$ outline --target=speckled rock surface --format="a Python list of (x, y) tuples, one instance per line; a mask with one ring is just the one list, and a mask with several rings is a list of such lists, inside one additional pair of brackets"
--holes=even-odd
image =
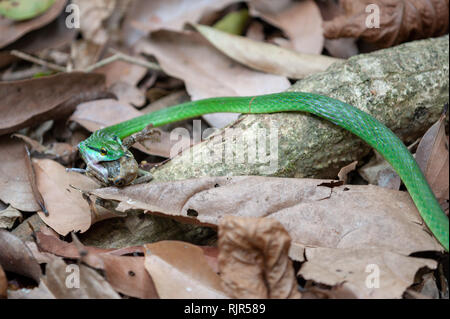
[[(307, 114), (295, 113), (279, 113), (277, 114), (249, 115), (242, 116), (236, 123), (215, 134), (216, 138), (210, 138), (192, 147), (190, 151), (174, 158), (166, 164), (153, 171), (155, 181), (163, 181), (205, 176), (238, 175), (261, 175), (295, 177), (334, 178), (341, 167), (368, 154), (370, 148), (362, 141), (348, 132), (330, 123)], [(294, 84), (289, 90), (318, 93), (344, 101), (371, 114), (390, 128), (406, 143), (412, 142), (426, 131), (439, 117), (444, 105), (449, 99), (449, 35), (438, 38), (412, 42), (372, 53), (355, 56), (344, 62), (332, 65), (327, 71), (310, 76)], [(277, 159), (264, 163), (257, 161), (249, 162), (246, 156), (243, 163), (223, 155), (223, 160), (207, 162), (200, 160), (202, 154), (225, 154), (226, 150), (231, 150), (229, 154), (248, 154), (248, 142), (259, 132), (264, 132), (267, 138), (274, 134), (278, 135), (277, 144), (271, 144), (278, 152), (271, 152)], [(238, 129), (240, 141), (229, 139), (218, 140), (217, 137), (224, 136), (230, 128)], [(270, 143), (266, 141), (268, 149)]]

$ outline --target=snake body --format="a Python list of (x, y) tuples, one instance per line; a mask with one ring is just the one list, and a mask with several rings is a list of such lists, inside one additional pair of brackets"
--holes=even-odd
[(422, 172), (412, 155), (402, 142), (390, 129), (368, 114), (348, 104), (332, 98), (311, 93), (293, 92), (280, 93), (249, 97), (221, 97), (194, 101), (181, 104), (146, 114), (94, 132), (89, 138), (79, 144), (80, 153), (88, 166), (98, 164), (105, 161), (113, 161), (123, 157), (126, 151), (121, 144), (121, 140), (130, 135), (142, 130), (150, 125), (157, 127), (170, 123), (199, 116), (210, 113), (222, 112), (243, 113), (305, 112), (310, 113), (327, 120), (349, 131), (358, 136), (375, 149), (389, 162), (403, 181), (423, 220), (439, 242), (448, 252), (449, 242), (449, 220), (441, 208)]

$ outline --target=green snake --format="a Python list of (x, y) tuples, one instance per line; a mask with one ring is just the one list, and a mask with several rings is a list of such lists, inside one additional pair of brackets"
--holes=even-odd
[(87, 139), (78, 145), (79, 151), (89, 170), (93, 171), (108, 184), (109, 172), (103, 163), (133, 157), (122, 142), (123, 139), (150, 126), (157, 127), (170, 123), (199, 116), (210, 113), (222, 112), (245, 113), (307, 112), (327, 120), (355, 134), (379, 152), (392, 166), (401, 178), (428, 228), (447, 251), (449, 246), (449, 221), (439, 204), (416, 161), (400, 139), (388, 128), (370, 115), (350, 105), (335, 99), (317, 94), (296, 92), (285, 92), (275, 94), (247, 97), (222, 97), (199, 100), (176, 105), (137, 117), (96, 131)]

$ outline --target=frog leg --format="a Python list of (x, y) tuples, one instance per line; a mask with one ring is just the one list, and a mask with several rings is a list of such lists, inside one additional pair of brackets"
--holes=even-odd
[(131, 184), (133, 185), (146, 183), (152, 180), (153, 178), (152, 174), (151, 173), (147, 171), (142, 169), (138, 169), (138, 176)]
[(126, 149), (130, 148), (133, 144), (144, 141), (144, 140), (149, 139), (150, 139), (155, 142), (160, 140), (161, 131), (154, 129), (152, 124), (149, 124), (141, 131), (131, 135), (123, 139), (122, 144)]

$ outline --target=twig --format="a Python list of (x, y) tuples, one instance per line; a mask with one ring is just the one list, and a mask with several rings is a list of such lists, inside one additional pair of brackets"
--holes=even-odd
[(11, 50), (10, 54), (20, 58), (27, 61), (44, 66), (50, 69), (61, 72), (66, 72), (66, 68), (62, 66), (40, 59), (20, 51), (15, 50)]
[[(123, 53), (114, 49), (110, 49), (110, 53), (111, 52), (115, 54), (102, 60), (86, 68), (81, 71), (87, 72), (91, 72), (96, 69), (113, 62), (117, 60), (122, 60), (134, 64), (142, 66), (151, 70), (158, 71), (162, 71), (162, 69), (159, 65), (155, 63), (142, 60), (142, 59), (130, 56)], [(71, 72), (70, 68), (67, 68), (44, 60), (16, 50), (11, 50), (10, 54), (18, 57), (24, 60), (40, 65), (47, 67), (48, 69), (55, 70), (61, 72)]]
[(133, 57), (125, 54), (117, 50), (110, 48), (109, 51), (115, 54), (98, 62), (84, 69), (85, 72), (90, 72), (96, 69), (105, 65), (113, 62), (117, 60), (122, 60), (127, 62), (145, 67), (151, 70), (158, 71), (162, 71), (161, 67), (157, 64), (152, 62), (145, 61), (139, 58)]

